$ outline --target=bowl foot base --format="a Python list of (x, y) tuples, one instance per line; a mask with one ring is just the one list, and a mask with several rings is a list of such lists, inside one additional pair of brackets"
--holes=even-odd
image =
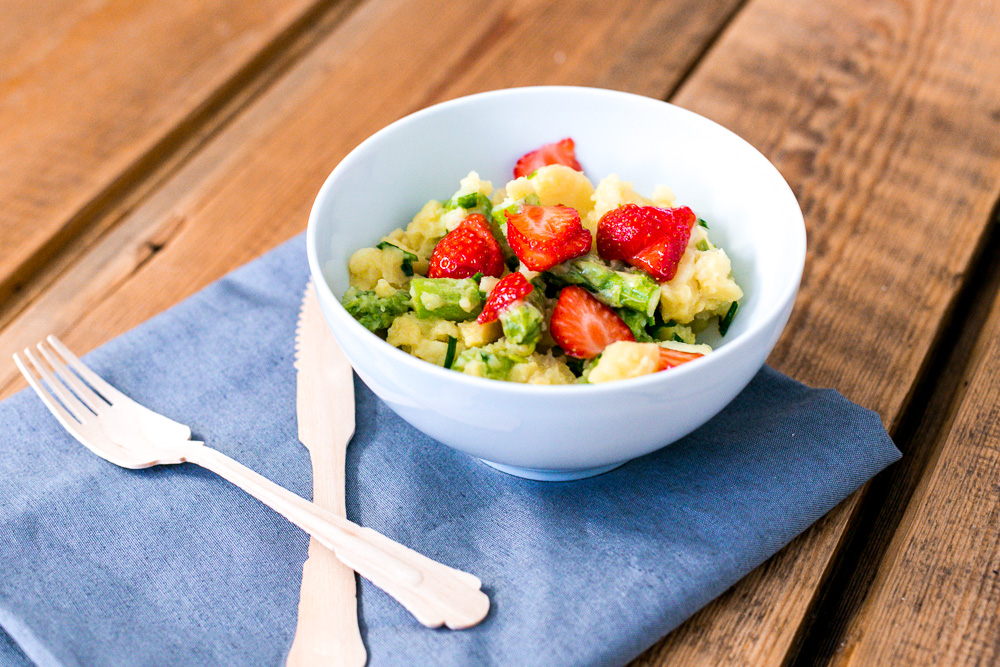
[(511, 475), (523, 478), (541, 481), (569, 481), (587, 478), (602, 474), (618, 467), (623, 463), (618, 463), (593, 468), (570, 470), (553, 470), (529, 468), (512, 466), (479, 459), (483, 463), (492, 468)]

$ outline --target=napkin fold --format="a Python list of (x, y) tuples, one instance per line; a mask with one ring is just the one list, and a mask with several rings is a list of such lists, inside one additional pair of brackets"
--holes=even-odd
[[(459, 632), (423, 629), (398, 603), (362, 579), (359, 589), (359, 617), (371, 665), (552, 665), (621, 664), (631, 659), (757, 566), (899, 455), (875, 413), (856, 406), (834, 391), (809, 388), (766, 367), (723, 412), (693, 435), (596, 478), (566, 483), (543, 483), (508, 476), (435, 442), (399, 419), (356, 378), (357, 428), (347, 460), (348, 517), (443, 562), (478, 575), (492, 601), (491, 613), (479, 626)], [(309, 538), (270, 510), (212, 473), (189, 464), (134, 471), (119, 468), (93, 455), (64, 432), (33, 394), (25, 390), (0, 404), (0, 626), (0, 661), (5, 664), (74, 665), (281, 665), (293, 638), (301, 573)], [(87, 356), (86, 361), (103, 377), (139, 402), (191, 426), (195, 436), (305, 498), (311, 494), (310, 458), (296, 438), (294, 332), (308, 269), (301, 235)]]

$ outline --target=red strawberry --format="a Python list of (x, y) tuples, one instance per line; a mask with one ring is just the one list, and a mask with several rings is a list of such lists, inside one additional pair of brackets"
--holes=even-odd
[(506, 211), (508, 242), (517, 257), (532, 271), (544, 271), (559, 263), (587, 253), (591, 249), (592, 240), (590, 232), (583, 228), (579, 213), (572, 207), (560, 206), (523, 206), (516, 212)]
[(541, 167), (556, 164), (567, 166), (581, 172), (582, 168), (575, 155), (575, 144), (571, 138), (567, 138), (558, 142), (544, 145), (540, 148), (526, 154), (517, 161), (513, 172), (515, 178), (529, 175)]
[(634, 341), (634, 335), (625, 322), (609, 307), (599, 301), (583, 288), (572, 284), (562, 289), (551, 316), (550, 329), (553, 338), (566, 354), (578, 358), (589, 359), (598, 355), (609, 345), (618, 341)]
[(663, 230), (672, 226), (672, 216), (668, 210), (655, 207), (645, 207), (634, 204), (625, 204), (609, 211), (602, 216), (598, 224), (596, 242), (599, 255), (606, 260), (627, 260), (657, 239)]
[(645, 271), (658, 281), (663, 282), (671, 280), (675, 275), (681, 258), (687, 246), (690, 233), (690, 228), (684, 233), (664, 236), (647, 247), (628, 261), (632, 265)]
[(626, 204), (604, 214), (598, 224), (596, 242), (599, 256), (608, 260), (619, 259), (644, 270), (661, 282), (671, 280), (676, 273), (677, 266), (686, 248), (696, 216), (691, 209), (686, 207), (672, 209)]
[(705, 355), (701, 353), (675, 350), (663, 347), (659, 347), (659, 361), (657, 370), (660, 371), (675, 367)]
[(480, 214), (470, 214), (457, 227), (438, 242), (431, 256), (427, 276), (433, 278), (465, 278), (480, 272), (487, 276), (499, 277), (505, 268), (502, 250), (494, 237), (484, 216)]
[(482, 311), (477, 318), (477, 323), (484, 324), (497, 320), (500, 313), (513, 303), (525, 297), (532, 291), (533, 287), (522, 273), (514, 272), (501, 279), (491, 291)]

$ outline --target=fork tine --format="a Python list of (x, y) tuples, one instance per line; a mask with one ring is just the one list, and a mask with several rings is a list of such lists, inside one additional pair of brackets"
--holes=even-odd
[[(28, 369), (27, 365), (23, 362), (18, 354), (14, 352), (13, 356), (15, 363), (31, 387), (46, 406), (67, 429), (73, 432), (80, 421), (57, 401), (42, 384), (41, 379)], [(29, 351), (25, 349), (25, 354)]]
[(30, 349), (26, 348), (23, 353), (31, 363), (33, 368), (42, 378), (48, 386), (48, 391), (56, 397), (62, 404), (75, 418), (77, 422), (83, 423), (91, 414), (87, 407), (64, 385), (58, 380), (44, 363), (36, 358)]
[(113, 404), (115, 400), (122, 396), (119, 391), (94, 372), (86, 365), (54, 335), (50, 335), (45, 338), (49, 343), (78, 375), (82, 378), (109, 402)]
[(37, 348), (49, 363), (58, 378), (71, 389), (86, 407), (96, 414), (101, 409), (110, 404), (102, 398), (83, 382), (79, 378), (55, 353), (50, 351), (43, 343), (39, 341)]

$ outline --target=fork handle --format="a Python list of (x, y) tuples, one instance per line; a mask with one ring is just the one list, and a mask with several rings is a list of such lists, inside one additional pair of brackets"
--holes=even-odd
[(480, 590), (482, 582), (474, 575), (446, 566), (398, 543), (371, 529), (362, 527), (319, 507), (287, 490), (218, 451), (192, 441), (189, 450), (184, 452), (184, 459), (208, 469), (239, 487), (280, 514), (333, 551), (337, 558), (397, 600), (427, 627), (446, 626), (453, 629), (469, 628), (481, 621), (489, 611), (489, 598)]

